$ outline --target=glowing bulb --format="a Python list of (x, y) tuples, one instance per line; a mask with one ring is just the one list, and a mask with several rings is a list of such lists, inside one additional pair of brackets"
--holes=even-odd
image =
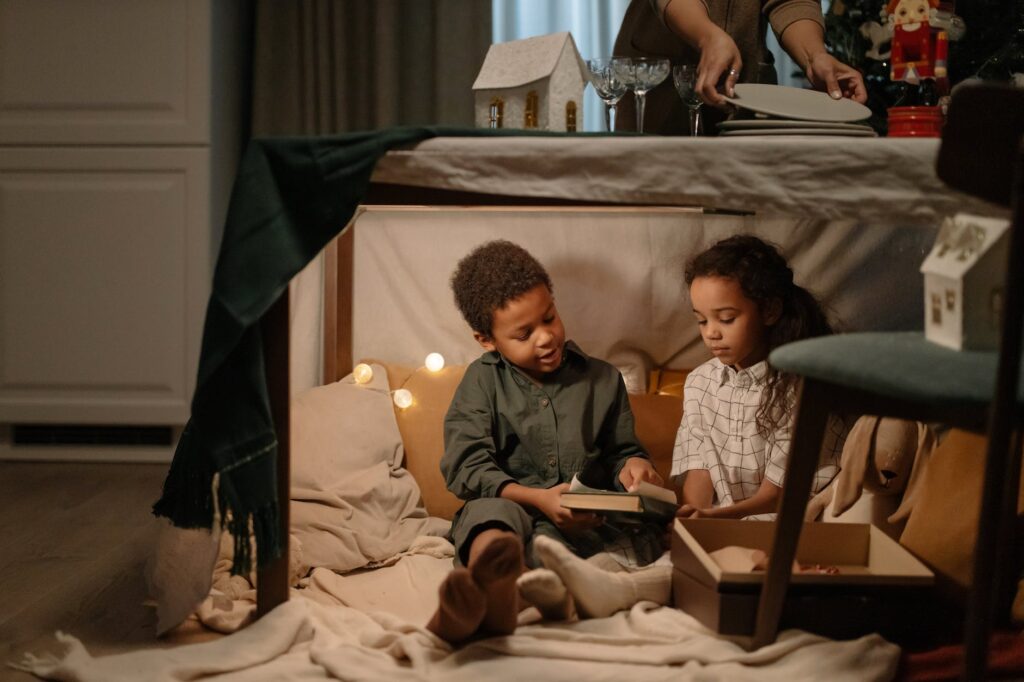
[(438, 372), (445, 366), (445, 359), (440, 353), (432, 352), (425, 358), (425, 365), (428, 370), (432, 372)]
[(361, 363), (354, 366), (352, 374), (356, 383), (361, 384), (369, 383), (373, 377), (373, 371), (369, 364)]
[(413, 401), (413, 397), (410, 391), (406, 389), (399, 389), (394, 392), (393, 399), (394, 404), (401, 409), (404, 409), (412, 405)]

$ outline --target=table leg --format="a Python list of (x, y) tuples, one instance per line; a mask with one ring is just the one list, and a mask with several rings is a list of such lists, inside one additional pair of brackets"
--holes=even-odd
[(798, 544), (806, 507), (818, 461), (828, 414), (827, 399), (828, 391), (838, 389), (805, 378), (797, 392), (796, 412), (785, 480), (781, 494), (772, 548), (758, 606), (753, 645), (755, 649), (772, 643), (775, 639), (791, 575), (791, 568)]

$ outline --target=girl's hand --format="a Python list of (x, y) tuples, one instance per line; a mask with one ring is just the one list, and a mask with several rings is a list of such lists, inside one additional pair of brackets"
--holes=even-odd
[(805, 71), (806, 76), (814, 88), (825, 92), (835, 99), (847, 98), (863, 104), (867, 101), (867, 93), (861, 73), (855, 69), (842, 63), (826, 52), (818, 52), (811, 59)]
[(713, 508), (700, 508), (687, 504), (682, 504), (677, 510), (675, 516), (678, 518), (714, 518), (716, 515)]
[(619, 481), (627, 491), (632, 491), (636, 485), (642, 481), (646, 481), (658, 486), (663, 486), (663, 479), (657, 472), (649, 460), (641, 457), (629, 457), (620, 471), (619, 476)]
[(738, 48), (732, 38), (723, 30), (714, 25), (702, 39), (698, 46), (702, 55), (698, 64), (695, 90), (700, 98), (707, 104), (720, 108), (726, 108), (730, 105), (717, 90), (717, 85), (724, 74), (726, 77), (724, 91), (730, 97), (734, 96), (734, 88), (742, 68), (742, 59)]
[(544, 490), (540, 493), (537, 508), (549, 518), (559, 529), (571, 533), (595, 528), (603, 523), (603, 518), (597, 514), (589, 512), (574, 511), (561, 506), (561, 495), (569, 489), (569, 484), (565, 483)]

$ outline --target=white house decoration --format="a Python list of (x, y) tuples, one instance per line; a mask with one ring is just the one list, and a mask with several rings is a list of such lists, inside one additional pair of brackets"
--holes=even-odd
[(586, 69), (570, 33), (561, 32), (552, 34), (491, 45), (473, 87), (475, 98), (475, 120), (478, 127), (503, 128), (533, 128), (557, 131), (574, 131), (583, 129), (583, 93), (586, 82)]
[(944, 220), (932, 249), (920, 267), (924, 277), (925, 336), (929, 341), (958, 350), (995, 350), (998, 344), (1008, 243), (1009, 221), (962, 214)]

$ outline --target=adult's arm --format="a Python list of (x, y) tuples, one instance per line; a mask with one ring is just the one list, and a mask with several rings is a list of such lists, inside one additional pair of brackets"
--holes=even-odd
[(662, 19), (667, 27), (686, 42), (700, 52), (695, 89), (703, 101), (714, 106), (725, 106), (727, 102), (717, 90), (716, 86), (725, 73), (725, 93), (731, 96), (743, 65), (739, 49), (731, 37), (710, 19), (706, 4), (700, 0), (655, 0), (661, 12)]
[(826, 49), (824, 39), (824, 22), (818, 0), (770, 0), (764, 3), (764, 11), (782, 46), (800, 67), (814, 88), (826, 92), (835, 99), (845, 97), (862, 103), (867, 101), (867, 92), (860, 72), (834, 58)]

